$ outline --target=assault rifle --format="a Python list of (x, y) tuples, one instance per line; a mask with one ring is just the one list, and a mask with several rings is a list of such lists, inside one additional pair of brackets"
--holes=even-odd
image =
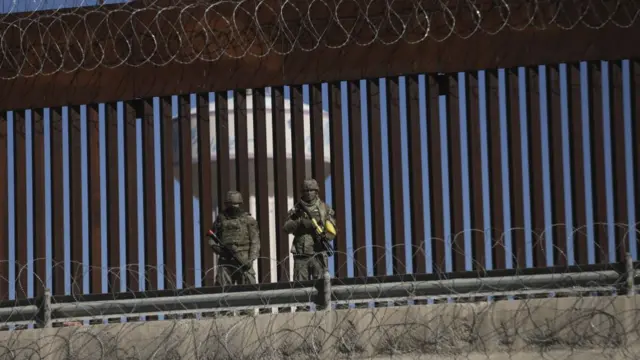
[(222, 250), (222, 254), (219, 255), (229, 259), (233, 259), (236, 262), (242, 267), (246, 269), (250, 269), (251, 265), (245, 262), (239, 258), (237, 252), (233, 249), (224, 244), (213, 231), (211, 228), (207, 233), (207, 237), (208, 237), (214, 242), (212, 243)]
[(326, 255), (330, 257), (334, 255), (335, 251), (329, 240), (328, 240), (326, 236), (325, 229), (321, 226), (320, 226), (316, 220), (309, 212), (306, 208), (298, 203), (296, 207), (305, 214), (307, 218), (308, 218), (312, 221), (316, 234), (316, 239), (320, 244), (322, 248), (328, 254)]

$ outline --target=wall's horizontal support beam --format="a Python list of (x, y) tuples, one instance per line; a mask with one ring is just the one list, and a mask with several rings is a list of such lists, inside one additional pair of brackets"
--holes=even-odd
[[(417, 73), (450, 72), (592, 60), (610, 60), (640, 57), (640, 47), (636, 46), (640, 33), (640, 25), (635, 23), (627, 28), (610, 23), (598, 29), (589, 29), (577, 20), (572, 30), (563, 30), (554, 24), (561, 18), (545, 14), (572, 13), (570, 7), (585, 5), (562, 2), (562, 10), (555, 9), (553, 4), (538, 5), (548, 7), (534, 15), (544, 23), (544, 31), (527, 24), (531, 16), (529, 6), (509, 6), (508, 27), (498, 13), (506, 9), (479, 6), (483, 29), (497, 31), (496, 35), (488, 35), (467, 19), (468, 15), (456, 15), (456, 31), (462, 35), (450, 34), (442, 16), (432, 15), (428, 38), (413, 45), (407, 43), (409, 35), (390, 45), (382, 45), (381, 38), (398, 39), (397, 35), (385, 32), (392, 28), (384, 25), (371, 46), (354, 45), (354, 41), (366, 41), (355, 34), (343, 45), (331, 50), (324, 45), (338, 43), (345, 33), (334, 24), (321, 37), (320, 45), (313, 51), (299, 51), (299, 47), (313, 47), (312, 40), (303, 37), (295, 39), (301, 44), (278, 50), (287, 53), (284, 57), (264, 44), (250, 42), (257, 37), (248, 19), (234, 18), (238, 30), (229, 30), (227, 15), (213, 19), (202, 10), (190, 10), (190, 18), (204, 17), (208, 23), (207, 34), (202, 33), (204, 19), (181, 27), (179, 37), (190, 36), (180, 44), (163, 44), (151, 45), (145, 40), (156, 36), (156, 41), (167, 41), (166, 27), (152, 19), (185, 20), (184, 9), (176, 8), (164, 11), (161, 17), (153, 17), (158, 10), (147, 10), (136, 13), (135, 18), (122, 12), (113, 12), (106, 23), (96, 24), (97, 29), (91, 29), (92, 16), (105, 22), (104, 15), (80, 16), (59, 16), (58, 22), (35, 24), (33, 17), (23, 21), (14, 21), (4, 34), (3, 52), (17, 49), (31, 58), (26, 62), (19, 59), (13, 64), (5, 62), (0, 69), (0, 77), (5, 78), (14, 73), (29, 72), (25, 64), (39, 70), (35, 64), (43, 63), (43, 72), (49, 71), (54, 75), (38, 75), (38, 70), (28, 78), (19, 75), (13, 80), (0, 80), (0, 109), (34, 108), (60, 105), (95, 103), (146, 97), (192, 93), (197, 92), (358, 79)], [(74, 46), (91, 47), (91, 51), (83, 48), (83, 55), (94, 59), (74, 58), (75, 62), (94, 61), (95, 71), (64, 69), (55, 72), (55, 61), (63, 62), (54, 54), (44, 55), (44, 51), (59, 51), (64, 44), (71, 47), (70, 57)], [(232, 37), (227, 41), (250, 44), (251, 52), (269, 55), (259, 57), (244, 54), (245, 49), (220, 44), (221, 39), (213, 40), (214, 35)], [(377, 0), (367, 8), (367, 16), (373, 18), (384, 16), (385, 2)], [(168, 45), (181, 47), (176, 53), (185, 64), (171, 63), (165, 66), (155, 66), (172, 57)], [(288, 14), (287, 29), (293, 33), (306, 30)], [(41, 36), (37, 32), (47, 25), (47, 33), (44, 40), (58, 45), (34, 45)], [(102, 35), (101, 31), (120, 24), (119, 32), (111, 38)], [(394, 9), (411, 10), (412, 1), (394, 4)], [(212, 61), (193, 60), (205, 49)], [(56, 38), (69, 37), (69, 28), (74, 31), (72, 39), (63, 41)], [(348, 10), (341, 10), (340, 17), (348, 20)], [(119, 59), (118, 51), (127, 52), (127, 58)], [(23, 27), (30, 29), (24, 34), (14, 31)], [(527, 28), (522, 31), (513, 31), (511, 27)], [(278, 39), (271, 47), (283, 46)], [(25, 46), (35, 47), (33, 51), (24, 51)], [(87, 69), (92, 63), (75, 66)], [(60, 21), (72, 22), (61, 27)], [(473, 34), (466, 40), (459, 36)], [(240, 34), (248, 39), (236, 39)], [(215, 51), (225, 51), (221, 57)], [(445, 40), (433, 41), (437, 37)]]
[[(508, 292), (519, 294), (526, 294), (536, 289), (551, 292), (565, 292), (613, 291), (624, 290), (630, 278), (635, 279), (640, 275), (640, 271), (632, 269), (633, 278), (613, 270), (531, 275), (520, 275), (507, 277), (376, 283), (353, 285), (330, 285), (331, 299), (337, 302), (385, 301), (395, 299), (409, 299), (436, 296), (471, 294), (485, 294), (485, 296), (500, 296)], [(324, 295), (315, 287), (295, 288), (271, 290), (142, 298), (114, 300), (55, 303), (51, 304), (49, 318), (53, 321), (76, 319), (99, 319), (117, 316), (138, 316), (154, 313), (183, 312), (207, 312), (269, 307), (279, 305), (304, 305), (321, 302)], [(28, 322), (36, 317), (39, 311), (37, 305), (25, 305), (27, 306), (0, 308), (0, 322)]]

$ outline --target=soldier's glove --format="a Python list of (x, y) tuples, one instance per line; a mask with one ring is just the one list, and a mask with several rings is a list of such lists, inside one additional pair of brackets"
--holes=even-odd
[(214, 240), (211, 238), (209, 238), (208, 241), (209, 246), (214, 246), (216, 244)]
[(311, 220), (307, 218), (302, 218), (301, 221), (302, 226), (303, 226), (308, 229), (313, 229), (314, 227), (312, 220)]

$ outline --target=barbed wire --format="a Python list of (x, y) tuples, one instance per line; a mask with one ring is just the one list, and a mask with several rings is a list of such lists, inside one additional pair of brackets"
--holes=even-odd
[[(211, 315), (203, 308), (198, 316), (166, 317), (162, 321), (142, 322), (129, 318), (127, 323), (80, 326), (82, 322), (66, 322), (55, 327), (28, 331), (0, 332), (0, 359), (168, 359), (323, 359), (327, 358), (348, 359), (501, 359), (512, 358), (593, 359), (604, 356), (611, 359), (636, 359), (640, 354), (638, 345), (640, 304), (636, 295), (613, 296), (601, 289), (613, 287), (603, 276), (586, 289), (576, 282), (563, 284), (567, 297), (547, 298), (548, 294), (559, 289), (551, 286), (556, 280), (551, 277), (547, 285), (522, 290), (548, 290), (543, 299), (528, 294), (509, 301), (486, 301), (486, 295), (478, 293), (474, 303), (441, 303), (409, 297), (394, 300), (372, 292), (368, 300), (375, 303), (375, 307), (341, 306), (337, 304), (328, 310), (307, 308), (303, 311), (272, 313), (245, 312)], [(95, 308), (94, 319), (102, 323), (104, 310)], [(296, 305), (316, 300), (301, 297)], [(525, 276), (517, 274), (514, 280), (526, 282)], [(504, 276), (500, 281), (514, 281)]]
[[(577, 3), (567, 0), (509, 0), (491, 1), (397, 0), (393, 1), (373, 0), (233, 0), (225, 1), (193, 0), (136, 0), (125, 3), (83, 7), (87, 2), (75, 0), (72, 8), (61, 6), (53, 10), (3, 14), (0, 19), (0, 80), (127, 66), (139, 67), (145, 65), (164, 66), (172, 63), (189, 64), (198, 61), (214, 62), (226, 59), (261, 58), (271, 55), (287, 55), (296, 52), (310, 52), (321, 48), (337, 49), (347, 46), (393, 45), (401, 42), (415, 44), (427, 41), (440, 42), (452, 37), (467, 39), (479, 33), (494, 35), (506, 30), (515, 31), (557, 29), (568, 30), (581, 26), (596, 29), (608, 25), (626, 28), (632, 26), (640, 14), (640, 0), (593, 0)], [(31, 9), (43, 9), (47, 6), (35, 4)]]
[[(335, 254), (329, 260), (335, 278), (347, 273), (347, 277), (378, 276), (403, 274), (409, 277), (430, 273), (445, 281), (454, 272), (469, 271), (481, 275), (495, 269), (527, 269), (554, 266), (585, 266), (598, 263), (624, 263), (626, 254), (632, 253), (633, 258), (637, 258), (640, 228), (624, 223), (597, 222), (570, 228), (565, 224), (554, 224), (545, 230), (535, 230), (516, 227), (501, 231), (497, 229), (468, 229), (443, 238), (431, 237), (420, 243), (397, 242), (392, 239), (384, 246), (369, 243), (365, 246), (353, 248), (347, 245), (347, 252), (339, 250), (338, 244), (334, 244)], [(194, 267), (186, 263), (163, 264), (158, 266), (151, 264), (127, 263), (117, 266), (97, 265), (93, 263), (85, 263), (74, 258), (59, 260), (51, 258), (35, 258), (29, 261), (13, 260), (0, 260), (0, 283), (13, 284), (17, 298), (27, 298), (31, 292), (27, 285), (31, 276), (32, 289), (43, 289), (49, 287), (51, 282), (65, 279), (63, 288), (69, 289), (71, 295), (84, 294), (85, 280), (89, 279), (89, 289), (95, 289), (94, 279), (119, 292), (132, 292), (157, 287), (158, 279), (164, 284), (163, 288), (181, 290), (194, 287), (195, 283), (186, 283), (185, 278), (214, 279), (217, 268)], [(254, 262), (258, 282), (291, 281), (294, 258), (289, 252), (278, 258), (272, 251), (272, 256), (260, 256)], [(208, 246), (203, 241), (201, 252), (214, 256)], [(0, 300), (8, 300), (7, 292), (0, 294)], [(155, 250), (137, 248), (141, 253)], [(258, 272), (258, 263), (267, 267)], [(345, 242), (345, 237), (341, 236), (336, 242)], [(9, 269), (13, 269), (13, 277), (9, 279)], [(182, 268), (179, 274), (175, 266)], [(590, 232), (594, 237), (589, 241)]]

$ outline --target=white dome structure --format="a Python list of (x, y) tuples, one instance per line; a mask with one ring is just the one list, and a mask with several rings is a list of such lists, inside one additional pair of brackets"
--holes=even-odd
[[(274, 178), (274, 150), (271, 95), (265, 94), (267, 142), (267, 156), (269, 201), (269, 229), (261, 228), (261, 231), (269, 231), (271, 248), (270, 252), (272, 260), (271, 267), (272, 281), (276, 281), (276, 244)], [(253, 115), (253, 102), (251, 91), (248, 89), (246, 98), (247, 112), (248, 163), (241, 166), (248, 166), (249, 178), (249, 194), (243, 194), (247, 208), (255, 217), (256, 211), (255, 174), (255, 157)], [(299, 194), (293, 194), (293, 182), (291, 102), (285, 98), (284, 104), (285, 108), (286, 156), (288, 207), (292, 208)], [(217, 194), (217, 151), (215, 101), (211, 101), (209, 105), (211, 154), (211, 175), (213, 199), (213, 209), (212, 220), (217, 212), (217, 198), (225, 194)], [(236, 183), (236, 144), (233, 96), (229, 96), (228, 105), (229, 157), (229, 170), (230, 188), (235, 189)], [(196, 112), (196, 108), (191, 108), (192, 173), (194, 194), (198, 197), (198, 183), (199, 179), (198, 166), (198, 138)], [(312, 163), (310, 109), (309, 104), (303, 103), (303, 109), (306, 177), (311, 177), (311, 171)], [(328, 112), (323, 111), (322, 116), (324, 144), (324, 161), (325, 179), (315, 179), (323, 182), (330, 174), (330, 133)], [(174, 117), (173, 133), (174, 178), (179, 182), (179, 139), (178, 119)]]

